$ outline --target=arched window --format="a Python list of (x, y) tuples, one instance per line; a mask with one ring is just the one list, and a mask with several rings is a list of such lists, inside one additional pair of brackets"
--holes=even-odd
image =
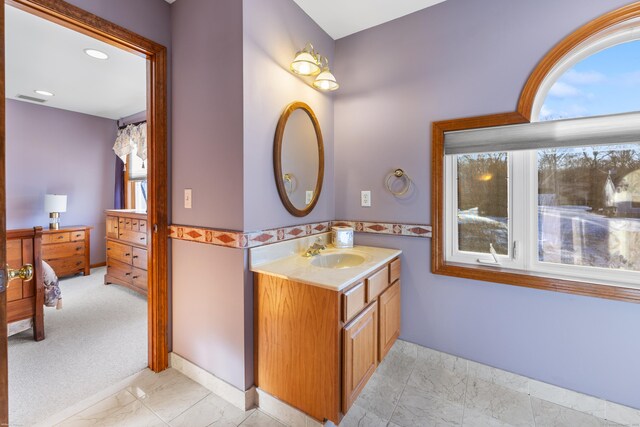
[(516, 112), (433, 123), (432, 148), (434, 225), (432, 251), (433, 273), (624, 300), (640, 301), (640, 125), (640, 5), (639, 1), (598, 18), (572, 34), (551, 50), (530, 76), (523, 90)]

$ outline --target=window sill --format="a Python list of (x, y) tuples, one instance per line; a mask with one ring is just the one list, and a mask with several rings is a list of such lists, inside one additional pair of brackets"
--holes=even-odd
[(433, 274), (504, 284), (564, 293), (594, 297), (629, 302), (640, 303), (640, 289), (632, 288), (626, 286), (610, 284), (600, 284), (545, 276), (532, 272), (526, 272), (491, 266), (474, 265), (442, 262), (433, 261), (432, 268)]

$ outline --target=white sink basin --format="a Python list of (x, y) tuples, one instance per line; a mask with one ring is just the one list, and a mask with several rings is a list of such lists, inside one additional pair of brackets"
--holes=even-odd
[(364, 256), (352, 253), (330, 253), (328, 254), (322, 254), (315, 257), (311, 260), (311, 264), (317, 267), (336, 269), (340, 269), (354, 267), (362, 264), (365, 260)]

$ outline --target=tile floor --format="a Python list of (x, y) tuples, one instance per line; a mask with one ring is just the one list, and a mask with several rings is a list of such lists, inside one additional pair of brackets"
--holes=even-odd
[[(545, 427), (562, 426), (579, 427), (620, 425), (591, 414), (600, 414), (598, 406), (585, 407), (582, 412), (565, 406), (560, 406), (537, 397), (532, 393), (534, 381), (398, 340), (339, 427), (461, 426), (524, 426)], [(242, 411), (175, 370), (170, 369), (160, 374), (144, 371), (124, 389), (56, 425), (65, 426), (244, 426), (279, 427), (285, 425), (259, 410)]]

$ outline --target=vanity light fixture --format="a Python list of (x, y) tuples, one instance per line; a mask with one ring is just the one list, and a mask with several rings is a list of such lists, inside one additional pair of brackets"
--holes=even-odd
[(311, 43), (307, 43), (304, 48), (296, 53), (295, 57), (290, 66), (291, 71), (299, 75), (308, 76), (317, 75), (321, 70), (321, 66), (319, 56), (315, 51)]
[(330, 71), (328, 59), (316, 52), (311, 43), (307, 43), (304, 48), (296, 53), (295, 57), (290, 66), (291, 71), (302, 76), (317, 76), (314, 80), (312, 84), (316, 89), (324, 91), (332, 91), (337, 90), (339, 86), (334, 75)]
[(95, 49), (87, 48), (88, 49), (84, 49), (85, 54), (95, 59), (104, 60), (108, 59), (109, 55), (104, 52)]
[(45, 96), (52, 97), (54, 96), (54, 93), (48, 91), (42, 90), (34, 90), (34, 93)]

